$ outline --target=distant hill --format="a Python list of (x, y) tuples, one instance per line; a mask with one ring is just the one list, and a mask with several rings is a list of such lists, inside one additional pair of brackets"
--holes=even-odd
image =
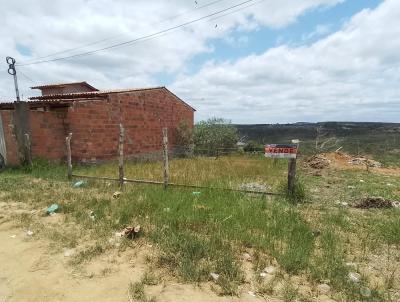
[(377, 158), (392, 164), (395, 163), (400, 163), (400, 123), (383, 123), (361, 122), (328, 122), (314, 123), (301, 122), (292, 124), (256, 124), (248, 125), (242, 124), (234, 125), (238, 130), (241, 141), (246, 142), (253, 141), (259, 144), (278, 143), (287, 143), (294, 139), (299, 139), (302, 141), (301, 146), (303, 153), (311, 153), (316, 152), (316, 140), (318, 140), (318, 145), (323, 147), (318, 151), (333, 151), (339, 148), (343, 151), (354, 154), (370, 154)]

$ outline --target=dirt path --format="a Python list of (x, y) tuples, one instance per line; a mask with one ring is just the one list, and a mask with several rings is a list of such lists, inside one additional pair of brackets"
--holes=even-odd
[[(32, 302), (63, 301), (93, 301), (100, 302), (129, 301), (128, 292), (128, 283), (139, 281), (146, 269), (142, 255), (136, 255), (135, 260), (126, 255), (117, 260), (114, 256), (106, 255), (101, 257), (89, 265), (85, 271), (74, 271), (72, 267), (68, 265), (63, 253), (50, 253), (48, 242), (29, 237), (22, 229), (13, 227), (11, 223), (2, 223), (0, 229), (0, 302), (28, 301)], [(206, 286), (202, 288), (191, 285), (169, 283), (155, 286), (147, 289), (148, 297), (156, 296), (157, 301), (173, 302), (228, 301), (232, 302), (263, 301), (279, 302), (279, 299), (254, 297), (246, 293), (239, 297), (219, 297)], [(108, 267), (109, 273), (103, 276), (100, 272)]]

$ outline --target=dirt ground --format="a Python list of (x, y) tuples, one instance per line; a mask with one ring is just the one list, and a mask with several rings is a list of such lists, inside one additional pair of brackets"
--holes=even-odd
[[(17, 227), (5, 217), (12, 213), (32, 212), (28, 209), (24, 209), (21, 203), (10, 204), (0, 202), (0, 302), (28, 301), (32, 302), (61, 301), (91, 301), (106, 302), (133, 301), (128, 294), (128, 288), (129, 284), (140, 280), (146, 271), (146, 256), (151, 248), (145, 246), (119, 254), (111, 252), (96, 258), (83, 268), (75, 269), (67, 263), (69, 258), (65, 256), (65, 251), (55, 251), (51, 249), (48, 241), (35, 238), (35, 234), (29, 236), (23, 228)], [(219, 297), (211, 288), (211, 283), (199, 286), (164, 281), (160, 284), (146, 289), (149, 298), (156, 297), (157, 301), (173, 302), (228, 301), (232, 302), (261, 301), (279, 302), (283, 301), (275, 298), (266, 298), (254, 297), (246, 292), (239, 297)]]

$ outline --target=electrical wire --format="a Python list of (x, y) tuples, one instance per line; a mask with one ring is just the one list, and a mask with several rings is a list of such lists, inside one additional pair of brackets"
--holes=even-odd
[(18, 73), (22, 74), (24, 78), (25, 77), (27, 80), (31, 81), (34, 85), (35, 84), (37, 83), (33, 80), (23, 72), (20, 70), (18, 70)]
[[(38, 60), (47, 58), (61, 54), (85, 48), (89, 46), (92, 46), (124, 36), (128, 35), (126, 34), (121, 34), (114, 36), (95, 41), (76, 47), (67, 49), (46, 55), (41, 57), (38, 57), (34, 60)], [(227, 0), (216, 0), (197, 7), (193, 9), (185, 11), (181, 13), (164, 20), (149, 25), (152, 26), (164, 23), (178, 18), (182, 16), (197, 10), (205, 8)], [(20, 64), (24, 64), (26, 63), (22, 63)]]
[(62, 57), (46, 60), (41, 60), (34, 62), (22, 64), (16, 64), (16, 66), (22, 66), (33, 65), (64, 60), (91, 55), (102, 51), (122, 47), (126, 46), (142, 41), (156, 38), (161, 35), (165, 34), (180, 28), (185, 27), (192, 24), (220, 14), (242, 6), (248, 3), (254, 2), (256, 0), (247, 0), (242, 2), (224, 9), (215, 12), (181, 24), (172, 27), (150, 34), (137, 38), (98, 49), (68, 56)]

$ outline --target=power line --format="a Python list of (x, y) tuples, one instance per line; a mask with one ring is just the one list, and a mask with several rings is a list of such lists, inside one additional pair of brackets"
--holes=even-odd
[(130, 45), (138, 42), (147, 40), (155, 38), (162, 35), (180, 28), (185, 27), (192, 24), (206, 19), (231, 10), (242, 6), (248, 3), (255, 1), (256, 0), (248, 0), (229, 7), (207, 15), (184, 23), (162, 30), (154, 33), (137, 38), (120, 43), (114, 44), (110, 46), (94, 50), (72, 55), (68, 56), (62, 57), (46, 60), (41, 60), (34, 62), (15, 65), (18, 66), (23, 66), (39, 64), (63, 60), (91, 55), (98, 52), (102, 51), (116, 48)]
[(35, 84), (37, 83), (33, 80), (23, 72), (20, 70), (19, 69), (19, 73), (21, 73), (26, 79), (30, 81), (34, 84)]
[[(120, 34), (115, 36), (114, 36), (95, 41), (76, 47), (67, 49), (46, 55), (41, 57), (37, 57), (35, 60), (45, 59), (46, 58), (65, 53), (81, 49), (108, 41), (124, 36), (128, 35), (126, 34)], [(162, 21), (151, 24), (149, 25), (151, 26), (164, 23), (178, 18), (188, 13), (201, 9), (211, 6), (220, 2), (227, 1), (225, 0), (216, 0), (197, 7), (193, 9), (185, 11), (181, 13), (166, 19)], [(30, 62), (28, 62), (24, 64), (28, 64)], [(20, 66), (22, 66), (23, 62)]]

